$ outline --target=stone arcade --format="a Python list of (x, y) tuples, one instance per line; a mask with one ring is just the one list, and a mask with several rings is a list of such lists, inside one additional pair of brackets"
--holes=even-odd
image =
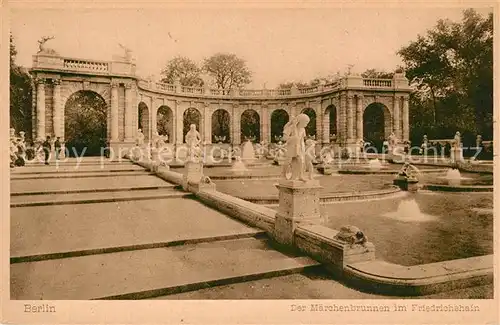
[[(185, 114), (197, 115), (197, 125), (204, 148), (209, 148), (214, 140), (224, 138), (227, 143), (239, 146), (243, 141), (241, 119), (242, 114), (253, 114), (259, 122), (259, 133), (253, 136), (260, 142), (270, 143), (281, 136), (272, 132), (283, 127), (273, 127), (277, 122), (275, 113), (289, 118), (305, 112), (314, 121), (307, 136), (314, 136), (318, 147), (334, 142), (341, 147), (349, 147), (358, 151), (361, 139), (386, 139), (393, 131), (399, 143), (409, 139), (409, 94), (411, 90), (403, 73), (396, 73), (392, 79), (373, 79), (363, 78), (358, 75), (349, 75), (331, 83), (305, 88), (249, 90), (233, 90), (228, 94), (223, 94), (221, 90), (199, 87), (186, 87), (179, 84), (164, 84), (141, 79), (136, 74), (136, 65), (130, 56), (114, 57), (112, 61), (96, 61), (63, 57), (53, 51), (42, 51), (33, 56), (33, 66), (31, 70), (35, 83), (33, 101), (33, 139), (43, 138), (47, 135), (61, 138), (62, 143), (67, 142), (65, 122), (66, 115), (73, 110), (68, 100), (76, 92), (93, 92), (101, 98), (106, 108), (106, 143), (113, 149), (135, 146), (138, 130), (142, 128), (145, 144), (152, 140), (158, 131), (158, 115), (166, 116), (162, 129), (168, 144), (174, 148), (183, 144), (183, 130), (186, 123)], [(212, 121), (215, 112), (220, 110), (229, 115), (229, 133), (227, 139), (212, 131)], [(377, 127), (373, 129), (373, 120), (379, 121)]]

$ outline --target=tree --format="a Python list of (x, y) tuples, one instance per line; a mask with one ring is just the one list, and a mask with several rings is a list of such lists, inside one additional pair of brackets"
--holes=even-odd
[(15, 64), (15, 60), (17, 52), (12, 35), (10, 33), (10, 126), (16, 129), (16, 132), (22, 131), (26, 132), (26, 136), (30, 136), (32, 132), (32, 123), (31, 119), (32, 113), (32, 83), (31, 76), (27, 73), (25, 69)]
[(245, 61), (234, 54), (222, 53), (218, 53), (205, 59), (203, 65), (203, 70), (207, 72), (209, 76), (213, 78), (213, 82), (216, 88), (222, 90), (224, 94), (228, 94), (230, 90), (237, 88), (241, 88), (251, 82), (252, 73), (248, 68)]
[(368, 69), (360, 75), (364, 78), (371, 78), (388, 79), (392, 79), (394, 75), (394, 73), (387, 72), (383, 71), (380, 71), (376, 69)]
[(398, 52), (406, 66), (406, 75), (419, 94), (413, 98), (420, 102), (415, 107), (419, 107), (420, 111), (427, 116), (431, 113), (432, 118), (428, 127), (436, 130), (438, 137), (451, 137), (457, 129), (464, 133), (481, 133), (484, 139), (491, 139), (493, 134), (492, 120), (493, 110), (493, 13), (484, 18), (471, 8), (463, 12), (463, 21), (459, 23), (446, 20), (439, 20), (434, 28), (428, 31), (426, 36), (419, 35), (417, 40), (404, 47)]
[(202, 78), (200, 77), (201, 71), (195, 62), (188, 58), (179, 56), (172, 59), (168, 62), (166, 66), (161, 72), (162, 77), (161, 82), (173, 84), (178, 77), (181, 85), (186, 86), (191, 86), (202, 87), (204, 83)]

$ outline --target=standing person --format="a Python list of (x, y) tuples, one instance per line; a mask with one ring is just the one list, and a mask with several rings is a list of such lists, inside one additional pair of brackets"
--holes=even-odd
[(43, 142), (42, 147), (44, 152), (45, 164), (45, 165), (49, 165), (49, 159), (52, 146), (51, 145), (50, 140), (50, 136), (47, 136), (46, 140)]
[(59, 157), (61, 150), (62, 145), (61, 147), (60, 137), (57, 137), (55, 142), (54, 144), (55, 150), (55, 154), (56, 160), (59, 160)]

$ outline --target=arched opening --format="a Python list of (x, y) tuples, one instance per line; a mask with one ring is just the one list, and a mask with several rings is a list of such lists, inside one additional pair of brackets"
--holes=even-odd
[(316, 137), (316, 112), (311, 108), (304, 108), (306, 109), (302, 110), (302, 113), (306, 114), (310, 119), (310, 121), (306, 127), (306, 132), (307, 136), (312, 136)]
[(80, 156), (99, 156), (104, 154), (104, 150), (107, 146), (107, 105), (104, 99), (98, 93), (91, 91), (77, 91), (70, 96), (66, 102), (65, 107), (65, 146), (69, 151), (69, 155), (73, 157), (77, 154)]
[(212, 113), (212, 118), (211, 122), (212, 130), (212, 143), (220, 143), (218, 142), (226, 143), (230, 143), (230, 116), (229, 112), (223, 109), (218, 109)]
[(196, 125), (196, 128), (198, 132), (202, 135), (201, 128), (200, 130), (201, 122), (201, 114), (197, 109), (193, 108), (189, 108), (184, 112), (183, 119), (183, 142), (185, 142), (185, 136), (190, 129), (190, 125), (192, 124)]
[(165, 105), (162, 106), (157, 109), (157, 129), (158, 135), (163, 136), (168, 136), (167, 142), (172, 144), (173, 138), (173, 112), (171, 108)]
[(260, 119), (259, 115), (255, 110), (251, 109), (247, 109), (242, 113), (241, 118), (240, 124), (241, 132), (241, 140), (243, 141), (249, 139), (253, 142), (260, 142)]
[(381, 153), (384, 140), (386, 140), (389, 135), (391, 131), (391, 127), (390, 123), (391, 119), (389, 110), (386, 106), (380, 103), (372, 103), (365, 108), (363, 115), (363, 129), (364, 141), (370, 143), (372, 147), (375, 147), (379, 153)]
[(333, 141), (337, 138), (338, 134), (337, 127), (337, 110), (335, 106), (334, 105), (330, 105), (326, 108), (325, 112), (325, 116), (328, 116), (328, 122), (329, 120), (328, 127), (328, 135), (331, 141)]
[(289, 114), (283, 109), (278, 109), (273, 111), (271, 115), (271, 141), (274, 142), (278, 142), (282, 140), (284, 126), (289, 120)]
[(147, 106), (144, 102), (140, 102), (138, 106), (138, 129), (140, 129), (144, 136), (144, 139), (146, 142), (149, 141), (150, 130), (149, 115), (149, 110)]

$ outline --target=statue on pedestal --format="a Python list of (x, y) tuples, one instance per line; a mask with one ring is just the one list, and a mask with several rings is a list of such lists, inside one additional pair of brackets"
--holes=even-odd
[(461, 147), (461, 137), (460, 132), (457, 131), (454, 137), (453, 146), (453, 148), (457, 148), (456, 149)]
[(304, 176), (305, 168), (305, 157), (306, 155), (304, 139), (306, 135), (305, 128), (311, 120), (307, 115), (302, 113), (292, 119), (285, 125), (283, 133), (286, 141), (286, 154), (287, 162), (284, 167), (283, 174), (286, 179), (286, 173), (289, 167), (292, 173), (290, 180), (294, 180), (298, 179), (304, 181), (309, 180)]
[(388, 152), (391, 153), (393, 152), (397, 144), (397, 138), (393, 131), (391, 133), (388, 139)]
[(138, 129), (136, 140), (136, 145), (138, 146), (142, 146), (144, 143), (144, 138), (145, 138), (144, 134), (143, 134), (141, 129)]
[(199, 133), (196, 129), (196, 125), (191, 123), (190, 127), (190, 131), (187, 132), (185, 138), (188, 150), (187, 155), (189, 161), (196, 161), (200, 157), (201, 149), (200, 150), (201, 137)]
[(481, 148), (482, 144), (482, 137), (481, 135), (477, 135), (476, 140), (476, 147), (477, 149)]

